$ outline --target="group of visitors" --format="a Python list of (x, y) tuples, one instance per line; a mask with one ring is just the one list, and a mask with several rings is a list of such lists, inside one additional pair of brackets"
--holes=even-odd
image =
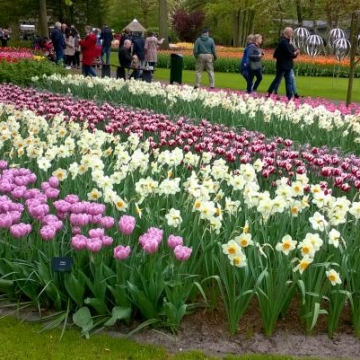
[(6, 28), (0, 28), (0, 37), (1, 45), (2, 47), (6, 47), (8, 46), (8, 42), (10, 39), (11, 33), (10, 29)]
[[(292, 98), (299, 98), (296, 87), (295, 75), (293, 69), (293, 59), (298, 56), (299, 50), (295, 48), (292, 41), (293, 33), (293, 28), (286, 27), (278, 44), (273, 55), (276, 60), (276, 76), (267, 90), (266, 97), (270, 97), (272, 93), (277, 94), (282, 78), (285, 78), (286, 95), (289, 100)], [(263, 77), (262, 73), (263, 69), (262, 60), (265, 54), (261, 47), (264, 38), (259, 34), (250, 34), (247, 38), (247, 43), (240, 65), (240, 71), (246, 82), (246, 89), (247, 93), (256, 93)], [(207, 71), (209, 78), (209, 83), (211, 90), (215, 87), (214, 64), (217, 58), (214, 40), (210, 37), (208, 28), (203, 30), (194, 45), (193, 52), (196, 59), (196, 76), (194, 90), (200, 87), (202, 74), (204, 69)]]
[[(299, 53), (299, 50), (295, 48), (292, 42), (293, 29), (289, 27), (286, 27), (283, 32), (281, 39), (275, 50), (273, 56), (276, 60), (276, 75), (274, 79), (267, 90), (266, 97), (270, 97), (272, 93), (277, 94), (282, 78), (285, 78), (286, 95), (289, 100), (294, 97), (299, 98), (296, 87), (295, 76), (293, 69), (293, 59), (297, 57)], [(258, 87), (262, 80), (262, 67), (261, 60), (265, 54), (261, 48), (262, 40), (262, 36), (258, 34), (254, 35), (250, 34), (247, 39), (247, 44), (245, 48), (243, 57), (241, 61), (240, 68), (241, 73), (246, 81), (247, 85), (246, 90), (249, 94), (257, 91)], [(254, 78), (256, 79), (254, 83)]]
[(56, 22), (52, 31), (51, 30), (50, 39), (45, 38), (45, 43), (47, 44), (51, 41), (55, 55), (55, 62), (59, 64), (64, 64), (68, 69), (75, 68), (80, 68), (80, 34), (73, 24), (69, 27), (64, 23)]
[(153, 32), (149, 31), (144, 39), (141, 33), (133, 33), (132, 35), (130, 30), (126, 28), (120, 38), (119, 45), (118, 57), (120, 65), (118, 69), (118, 77), (122, 78), (125, 80), (129, 78), (139, 79), (140, 78), (148, 82), (152, 81), (153, 72), (157, 62), (157, 54), (159, 45), (163, 43), (164, 39), (159, 39)]

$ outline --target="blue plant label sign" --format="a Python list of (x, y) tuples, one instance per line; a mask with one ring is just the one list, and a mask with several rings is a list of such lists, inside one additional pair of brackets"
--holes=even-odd
[(53, 257), (51, 263), (52, 270), (55, 272), (69, 272), (72, 270), (73, 264), (73, 258), (71, 257)]

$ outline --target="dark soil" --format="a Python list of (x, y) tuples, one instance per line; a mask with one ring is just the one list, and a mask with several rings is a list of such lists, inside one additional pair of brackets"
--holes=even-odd
[[(311, 334), (306, 334), (299, 317), (298, 310), (298, 304), (292, 304), (286, 317), (279, 320), (273, 335), (269, 337), (265, 336), (259, 312), (254, 302), (241, 321), (238, 332), (235, 336), (230, 337), (227, 327), (225, 312), (220, 309), (212, 310), (200, 310), (193, 314), (186, 317), (181, 325), (179, 332), (175, 335), (160, 329), (146, 329), (134, 334), (131, 338), (138, 342), (163, 346), (171, 353), (194, 350), (200, 350), (207, 354), (221, 357), (229, 354), (242, 355), (251, 353), (262, 354), (277, 354), (295, 356), (308, 356), (331, 359), (360, 359), (360, 339), (355, 337), (351, 323), (350, 312), (345, 308), (338, 328), (332, 339), (327, 334), (326, 316), (320, 316), (316, 327)], [(125, 328), (121, 328), (110, 332), (111, 336), (119, 336), (124, 333)]]

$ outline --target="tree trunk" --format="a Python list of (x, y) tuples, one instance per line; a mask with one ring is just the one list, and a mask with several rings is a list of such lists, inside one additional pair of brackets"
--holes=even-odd
[(49, 35), (47, 19), (47, 7), (46, 0), (39, 0), (39, 32), (40, 36), (45, 37), (45, 36), (48, 37)]
[(357, 35), (359, 30), (360, 24), (359, 18), (360, 16), (360, 10), (356, 11), (358, 12), (354, 12), (353, 11), (351, 20), (350, 37), (351, 46), (350, 59), (350, 66), (348, 86), (346, 102), (346, 106), (350, 105), (352, 97), (352, 92), (354, 75), (356, 64), (358, 62), (355, 61), (357, 49), (357, 40), (358, 42)]
[(168, 15), (167, 4), (167, 0), (159, 0), (159, 39), (164, 38), (164, 41), (161, 46), (162, 49), (169, 49), (168, 32)]
[(240, 12), (238, 9), (233, 16), (233, 33), (232, 40), (233, 38), (233, 43), (232, 45), (236, 47), (240, 46), (240, 18)]
[(296, 0), (296, 8), (298, 24), (301, 26), (303, 21), (302, 11), (301, 4), (301, 0)]

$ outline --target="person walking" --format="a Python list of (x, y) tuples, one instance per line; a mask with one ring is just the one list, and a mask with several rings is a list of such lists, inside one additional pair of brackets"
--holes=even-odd
[(71, 65), (75, 66), (75, 41), (73, 33), (71, 29), (67, 27), (65, 34), (65, 39), (66, 47), (64, 52), (65, 56), (65, 61), (66, 67), (67, 69), (71, 69)]
[(144, 55), (145, 62), (147, 62), (149, 66), (155, 66), (157, 62), (157, 54), (158, 46), (163, 43), (164, 39), (159, 40), (153, 33), (154, 32), (148, 32), (145, 41), (144, 47), (145, 57)]
[(84, 39), (78, 41), (81, 48), (82, 56), (82, 72), (84, 76), (91, 76), (95, 77), (96, 75), (95, 71), (92, 66), (93, 66), (94, 59), (96, 55), (96, 38), (95, 34), (92, 33), (92, 29), (91, 26), (85, 26), (85, 32), (86, 34)]
[[(105, 24), (104, 23), (102, 30), (101, 29), (100, 39), (102, 43), (101, 46), (101, 60), (102, 64), (109, 65), (110, 63), (111, 43), (112, 45), (113, 35), (111, 29)], [(105, 57), (105, 62), (104, 59), (104, 55)]]
[[(249, 73), (247, 83), (247, 93), (256, 92), (258, 87), (262, 80), (262, 65), (261, 61), (264, 55), (264, 53), (261, 47), (262, 41), (262, 37), (259, 33), (254, 36), (254, 43), (249, 46), (248, 53), (248, 71)], [(253, 84), (254, 77), (256, 77), (255, 83)]]
[(66, 46), (64, 36), (61, 30), (61, 24), (60, 22), (56, 22), (53, 29), (51, 33), (51, 41), (52, 41), (56, 57), (55, 56), (55, 61), (58, 65), (63, 63), (64, 55), (64, 50)]
[(244, 50), (243, 56), (240, 65), (240, 72), (244, 78), (247, 85), (249, 75), (248, 56), (250, 47), (253, 45), (254, 41), (254, 36), (253, 34), (249, 34), (247, 38), (247, 44)]
[(213, 39), (209, 35), (209, 30), (205, 28), (195, 42), (193, 50), (194, 57), (196, 58), (196, 76), (194, 90), (200, 87), (202, 75), (204, 69), (207, 71), (209, 79), (209, 83), (211, 90), (215, 87), (214, 64), (217, 58), (215, 44)]
[(284, 29), (283, 34), (279, 43), (275, 51), (273, 56), (276, 60), (276, 75), (270, 86), (267, 91), (266, 97), (270, 97), (273, 92), (278, 88), (281, 82), (283, 76), (285, 80), (286, 91), (286, 95), (289, 101), (293, 97), (292, 82), (291, 72), (293, 68), (293, 59), (296, 58), (299, 53), (299, 50), (297, 50), (290, 44), (290, 40), (293, 34), (293, 29), (289, 27)]

